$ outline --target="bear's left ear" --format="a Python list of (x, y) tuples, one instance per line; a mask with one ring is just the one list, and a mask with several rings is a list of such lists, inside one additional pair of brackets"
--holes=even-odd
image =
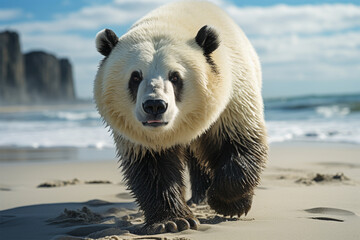
[(100, 53), (105, 56), (108, 56), (111, 52), (118, 42), (118, 38), (117, 36), (112, 30), (108, 29), (104, 29), (97, 33), (96, 38), (96, 47), (99, 53)]
[(220, 43), (219, 36), (216, 30), (212, 27), (205, 25), (199, 30), (195, 38), (197, 44), (203, 49), (204, 53), (204, 55), (208, 55), (218, 48)]

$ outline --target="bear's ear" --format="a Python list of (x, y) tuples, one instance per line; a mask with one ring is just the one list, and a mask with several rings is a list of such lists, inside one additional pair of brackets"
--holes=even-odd
[(219, 36), (216, 30), (212, 27), (205, 25), (199, 30), (195, 38), (197, 44), (203, 49), (204, 53), (204, 55), (208, 55), (210, 54), (219, 47), (220, 42), (219, 40)]
[(111, 52), (118, 42), (118, 38), (117, 36), (112, 30), (108, 29), (104, 29), (97, 33), (96, 38), (96, 47), (99, 53), (100, 53), (105, 56), (108, 56)]

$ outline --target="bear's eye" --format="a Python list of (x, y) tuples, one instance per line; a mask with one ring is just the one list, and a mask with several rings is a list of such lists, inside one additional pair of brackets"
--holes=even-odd
[(143, 79), (143, 76), (141, 71), (136, 71), (132, 72), (128, 85), (128, 87), (131, 97), (134, 102), (136, 102), (138, 88), (140, 84)]
[(133, 72), (132, 72), (130, 80), (131, 81), (135, 83), (140, 83), (142, 80), (142, 75), (141, 71), (139, 72), (140, 71), (135, 71)]
[(179, 73), (174, 71), (175, 72), (169, 72), (169, 80), (172, 84), (174, 88), (174, 92), (176, 101), (180, 102), (181, 100), (182, 91), (183, 87), (183, 80), (181, 78)]
[(169, 79), (172, 83), (176, 83), (180, 81), (180, 76), (178, 72), (170, 72), (169, 75)]

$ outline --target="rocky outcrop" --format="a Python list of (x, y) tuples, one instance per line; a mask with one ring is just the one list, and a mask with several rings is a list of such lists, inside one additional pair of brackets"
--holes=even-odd
[(66, 59), (62, 59), (58, 60), (55, 56), (41, 51), (33, 51), (35, 52), (30, 52), (24, 55), (25, 61), (25, 73), (27, 85), (27, 90), (32, 100), (36, 102), (43, 100), (55, 101), (74, 100), (75, 98), (72, 73), (72, 68), (70, 62)]
[(0, 34), (0, 104), (35, 103), (67, 102), (75, 100), (75, 95), (73, 79), (72, 67), (68, 59), (59, 59), (54, 55), (41, 51), (34, 51), (22, 55), (20, 50), (19, 37), (17, 33), (7, 31)]
[(39, 101), (43, 99), (52, 99), (56, 100), (60, 99), (60, 95), (59, 91), (60, 87), (60, 75), (59, 64), (58, 60), (55, 56), (42, 52), (31, 52), (24, 55), (25, 63), (25, 74), (27, 85), (27, 90), (33, 101)]
[(59, 63), (60, 65), (60, 79), (61, 83), (60, 84), (62, 93), (64, 98), (70, 100), (74, 100), (75, 98), (75, 91), (73, 77), (72, 66), (68, 59), (60, 59)]
[(19, 41), (19, 37), (17, 33), (8, 31), (0, 33), (0, 102), (15, 103), (21, 103), (27, 100), (26, 87), (26, 83), (24, 77), (24, 72), (23, 55), (22, 55)]

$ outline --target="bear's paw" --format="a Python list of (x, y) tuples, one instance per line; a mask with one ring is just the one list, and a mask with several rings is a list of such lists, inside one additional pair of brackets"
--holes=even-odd
[(241, 217), (244, 213), (246, 216), (250, 209), (252, 204), (253, 194), (252, 192), (246, 194), (242, 194), (237, 197), (238, 198), (234, 197), (230, 199), (225, 199), (218, 195), (214, 193), (212, 188), (210, 187), (209, 191), (208, 192), (208, 203), (212, 209), (213, 209), (219, 214), (226, 216), (224, 217), (229, 216), (231, 217), (236, 216)]
[(173, 233), (182, 231), (190, 229), (197, 230), (200, 224), (198, 220), (194, 217), (188, 217), (186, 218), (177, 218), (165, 221), (158, 223), (149, 224), (145, 225), (141, 232), (144, 234), (150, 234), (148, 235), (159, 234), (169, 232)]

